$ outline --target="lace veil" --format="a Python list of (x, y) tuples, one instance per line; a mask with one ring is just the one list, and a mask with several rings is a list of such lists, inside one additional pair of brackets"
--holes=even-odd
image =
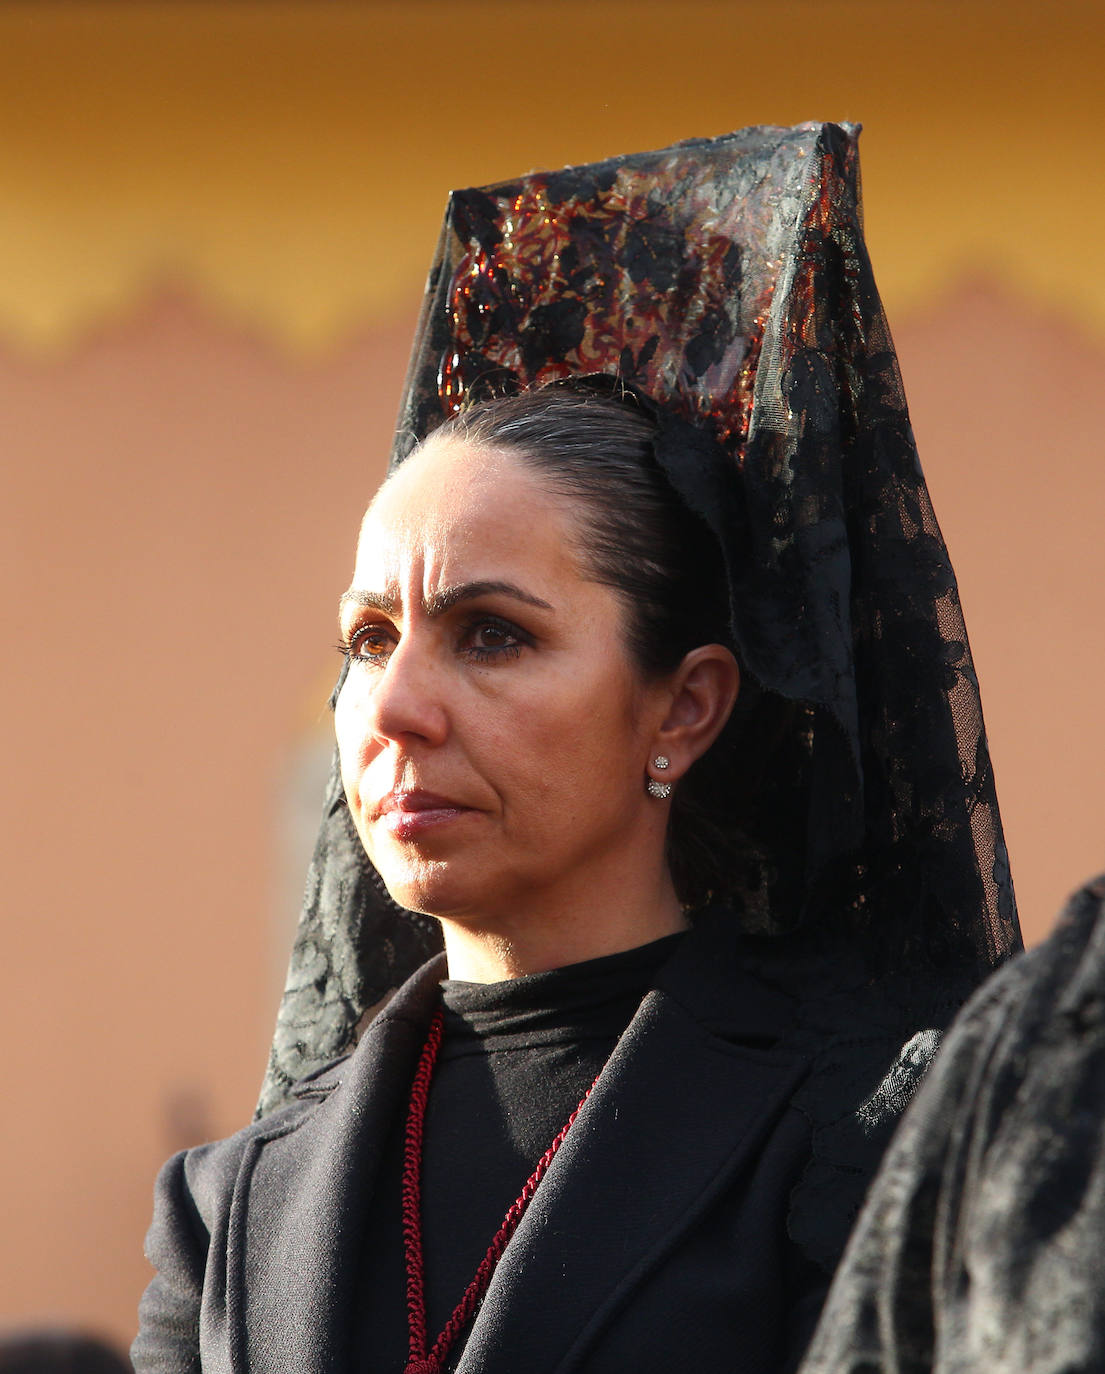
[[(788, 763), (762, 804), (778, 813), (785, 843), (752, 856), (735, 905), (766, 965), (804, 932), (806, 949), (842, 949), (886, 973), (884, 1008), (900, 979), (906, 1004), (918, 970), (965, 989), (1020, 945), (1015, 909), (975, 677), (953, 573), (919, 467), (894, 351), (862, 236), (856, 126), (806, 124), (790, 129), (764, 127), (452, 194), (428, 283), (401, 408), (393, 465), (476, 389), (611, 372), (657, 402), (665, 418), (655, 451), (672, 487), (718, 538), (728, 571), (733, 640), (754, 700), (792, 703)], [(434, 922), (395, 907), (353, 830), (334, 766), (258, 1113), (280, 1106), (292, 1082), (350, 1048), (363, 1017), (441, 944)], [(901, 1024), (932, 1025), (924, 1009), (910, 1007)]]

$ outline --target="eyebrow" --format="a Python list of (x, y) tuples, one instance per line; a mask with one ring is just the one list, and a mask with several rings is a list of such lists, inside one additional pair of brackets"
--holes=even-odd
[[(441, 590), (422, 601), (422, 610), (429, 618), (440, 616), (462, 602), (488, 595), (501, 595), (544, 610), (554, 610), (550, 603), (527, 592), (514, 584), (505, 581), (485, 580), (461, 584)], [(379, 610), (391, 616), (396, 614), (399, 603), (397, 596), (364, 590), (350, 589), (339, 598), (341, 606), (349, 602)]]

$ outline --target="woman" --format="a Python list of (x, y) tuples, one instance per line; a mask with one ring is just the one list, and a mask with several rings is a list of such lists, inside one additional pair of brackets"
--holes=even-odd
[[(326, 812), (258, 1123), (235, 1138), (179, 1156), (163, 1170), (149, 1249), (159, 1272), (144, 1300), (138, 1369), (197, 1367), (615, 1371), (719, 1366), (774, 1372), (797, 1362), (869, 1174), (950, 1013), (971, 983), (1016, 945), (1016, 929), (977, 698), (952, 575), (915, 460), (894, 360), (858, 229), (854, 131), (809, 126), (744, 133), (454, 196), (416, 348), (393, 473), (367, 513), (341, 621), (346, 662), (335, 701), (341, 777)], [(375, 1005), (432, 950), (437, 927), (448, 958), (425, 963), (380, 1010)], [(473, 401), (489, 379), (506, 398)]]

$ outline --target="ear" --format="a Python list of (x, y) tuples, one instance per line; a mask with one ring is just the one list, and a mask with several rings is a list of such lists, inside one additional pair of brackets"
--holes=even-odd
[[(675, 782), (710, 748), (726, 724), (737, 698), (740, 685), (740, 669), (731, 651), (718, 643), (692, 649), (666, 684), (669, 692), (666, 716), (654, 735), (647, 772), (659, 782)], [(658, 772), (653, 761), (658, 755), (668, 759), (668, 766)]]

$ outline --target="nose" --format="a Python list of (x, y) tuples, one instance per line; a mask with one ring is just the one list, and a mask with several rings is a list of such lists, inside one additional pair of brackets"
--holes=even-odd
[(392, 651), (385, 666), (374, 668), (352, 664), (342, 691), (342, 697), (352, 689), (353, 699), (346, 704), (361, 718), (363, 731), (380, 747), (417, 741), (433, 746), (442, 744), (448, 736), (448, 719), (444, 675), (429, 643), (419, 643), (417, 635), (408, 633)]

